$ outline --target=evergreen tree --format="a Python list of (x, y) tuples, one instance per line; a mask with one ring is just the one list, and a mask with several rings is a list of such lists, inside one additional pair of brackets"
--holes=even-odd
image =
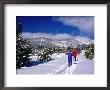
[(86, 58), (91, 60), (92, 59), (94, 58), (94, 44), (90, 43), (85, 50), (85, 56)]
[(76, 50), (79, 55), (81, 52), (81, 48), (79, 47), (77, 47)]
[(52, 59), (50, 57), (51, 53), (51, 52), (49, 48), (44, 48), (42, 45), (42, 48), (38, 50), (37, 55), (38, 53), (38, 60), (43, 61), (47, 61)]
[[(21, 24), (19, 24), (16, 29), (17, 30), (16, 37), (16, 69), (18, 69), (24, 66), (28, 63), (29, 59), (29, 55), (32, 51), (32, 47), (30, 43), (23, 39), (21, 35), (22, 34), (21, 31), (22, 27), (21, 29)], [(19, 27), (19, 28), (18, 29), (18, 27)]]

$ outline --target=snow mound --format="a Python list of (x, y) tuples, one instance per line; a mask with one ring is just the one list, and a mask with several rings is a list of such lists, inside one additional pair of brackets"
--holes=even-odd
[(51, 55), (53, 56), (51, 57), (62, 57), (66, 55), (65, 53), (59, 53), (61, 54), (55, 53)]
[(32, 60), (30, 61), (37, 61), (38, 56), (37, 55), (36, 56), (32, 56), (28, 57)]

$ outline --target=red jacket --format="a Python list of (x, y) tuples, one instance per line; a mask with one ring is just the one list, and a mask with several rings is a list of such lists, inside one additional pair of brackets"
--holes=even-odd
[(73, 53), (72, 53), (75, 58), (77, 55), (77, 51), (74, 49)]

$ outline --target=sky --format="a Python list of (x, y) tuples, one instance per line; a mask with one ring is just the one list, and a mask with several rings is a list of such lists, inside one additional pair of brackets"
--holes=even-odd
[(71, 38), (73, 36), (77, 36), (89, 38), (93, 40), (94, 40), (94, 16), (16, 16), (16, 22), (17, 24), (21, 23), (22, 25), (22, 32), (25, 38), (26, 37), (32, 37), (43, 36), (47, 37), (62, 38), (68, 37)]

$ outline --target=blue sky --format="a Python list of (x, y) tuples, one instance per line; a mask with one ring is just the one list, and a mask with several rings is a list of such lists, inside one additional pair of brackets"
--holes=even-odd
[(30, 34), (30, 33), (35, 35), (36, 32), (37, 36), (39, 32), (41, 35), (41, 33), (49, 35), (56, 35), (60, 34), (73, 36), (79, 36), (86, 37), (92, 39), (94, 39), (94, 17), (92, 16), (17, 16), (16, 18), (16, 22), (19, 23), (21, 22), (22, 24), (22, 28), (23, 26), (22, 31), (23, 33), (27, 33)]

